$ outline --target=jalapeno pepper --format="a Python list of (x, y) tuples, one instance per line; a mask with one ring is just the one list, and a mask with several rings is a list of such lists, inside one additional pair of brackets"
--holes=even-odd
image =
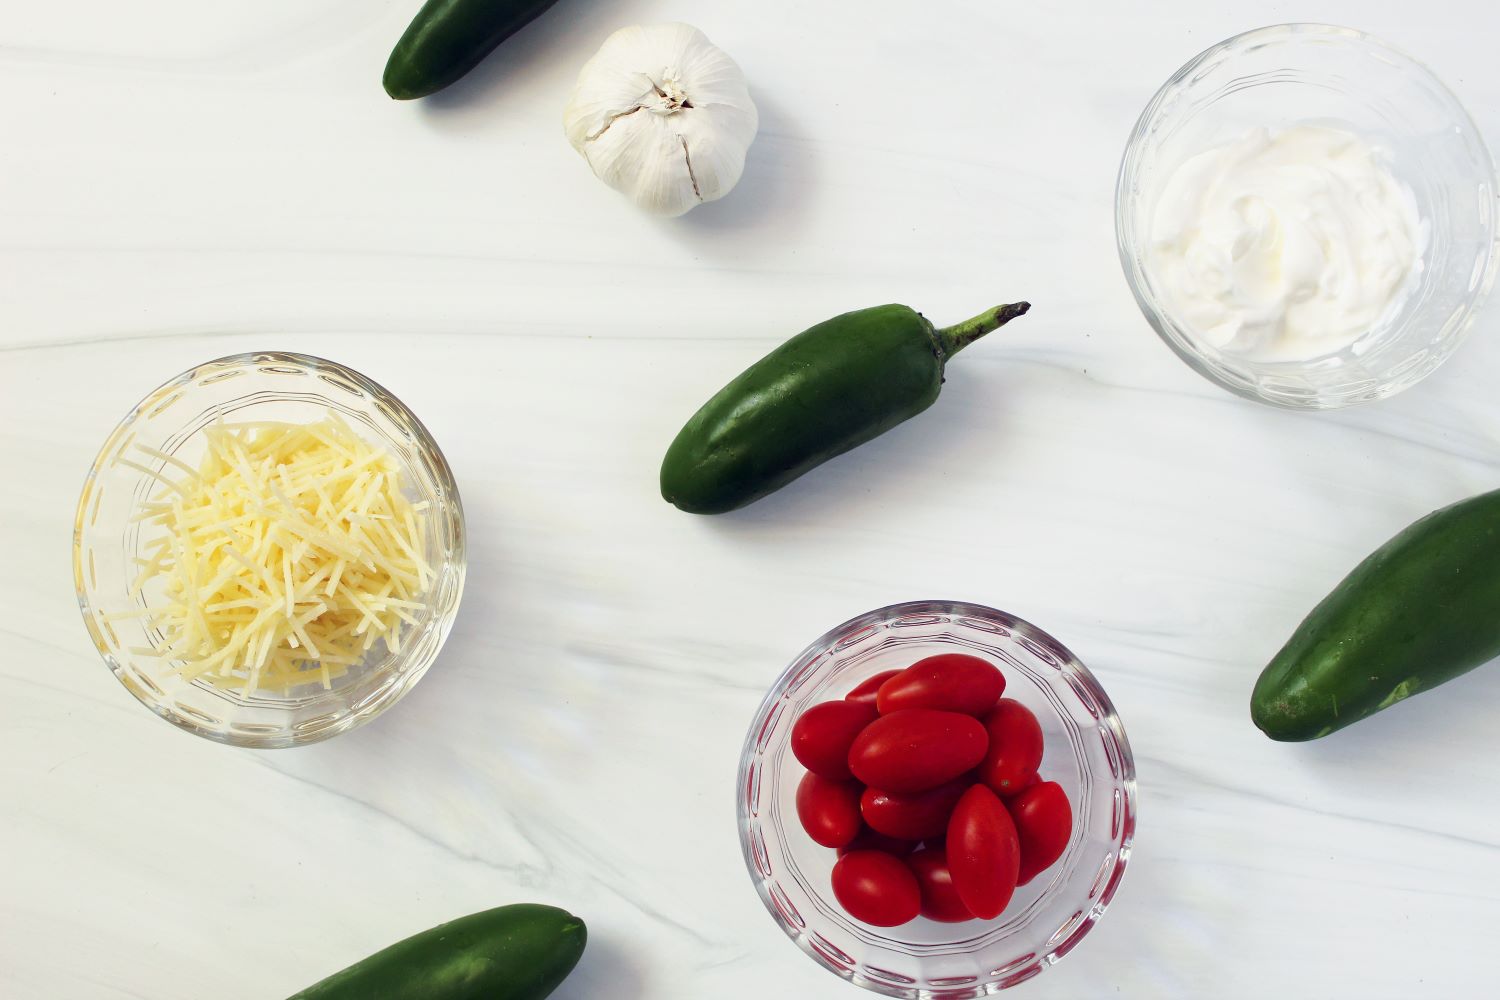
[(427, 96), (448, 86), (470, 71), (501, 43), (552, 6), (557, 0), (427, 0), (392, 51), (383, 75), (383, 86), (392, 99), (407, 100)]
[(774, 492), (824, 462), (871, 439), (928, 408), (938, 399), (947, 361), (966, 346), (1030, 309), (1028, 302), (998, 306), (957, 325), (938, 329), (918, 312), (904, 305), (884, 305), (839, 315), (796, 335), (725, 386), (688, 421), (666, 452), (660, 479), (663, 498), (686, 512), (707, 514), (731, 511)]

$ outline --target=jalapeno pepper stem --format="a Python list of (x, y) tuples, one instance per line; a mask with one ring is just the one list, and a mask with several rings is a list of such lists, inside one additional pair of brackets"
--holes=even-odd
[(950, 357), (978, 339), (1002, 326), (1011, 320), (1024, 314), (1030, 309), (1030, 302), (1021, 302), (997, 306), (963, 322), (935, 330), (936, 335), (946, 357)]

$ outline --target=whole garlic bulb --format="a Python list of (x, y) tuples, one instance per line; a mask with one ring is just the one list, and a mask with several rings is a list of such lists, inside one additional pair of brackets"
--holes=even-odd
[(739, 67), (696, 28), (684, 24), (627, 27), (613, 33), (583, 67), (563, 119), (567, 136), (598, 177), (648, 211), (667, 216), (679, 216), (698, 204), (720, 198), (733, 188), (742, 175), (747, 151), (758, 129), (758, 115)]

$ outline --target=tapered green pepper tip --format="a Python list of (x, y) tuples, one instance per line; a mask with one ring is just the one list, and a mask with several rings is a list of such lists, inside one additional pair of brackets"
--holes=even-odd
[(382, 85), (388, 96), (395, 100), (406, 101), (421, 98), (431, 92), (413, 81), (410, 74), (406, 72), (402, 66), (398, 66), (394, 54), (392, 60), (387, 66), (382, 78)]

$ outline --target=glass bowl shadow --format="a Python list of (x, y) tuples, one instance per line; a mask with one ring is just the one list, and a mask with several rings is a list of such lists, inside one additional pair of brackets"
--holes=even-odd
[[(1117, 250), (1129, 285), (1146, 319), (1170, 348), (1196, 372), (1239, 396), (1289, 409), (1330, 409), (1387, 397), (1414, 385), (1441, 365), (1462, 342), (1494, 281), (1498, 261), (1496, 168), (1478, 129), (1457, 98), (1425, 65), (1374, 37), (1352, 29), (1320, 24), (1284, 24), (1249, 31), (1208, 48), (1177, 71), (1146, 105), (1126, 145), (1118, 177), (1115, 208)], [(1178, 163), (1203, 150), (1229, 142), (1256, 128), (1276, 129), (1302, 121), (1351, 130), (1387, 153), (1395, 176), (1410, 187), (1428, 231), (1421, 270), (1408, 281), (1403, 302), (1351, 345), (1336, 353), (1305, 361), (1260, 361), (1217, 348), (1172, 315), (1152, 277), (1147, 257), (1157, 194)]]
[[(748, 732), (738, 772), (737, 807), (741, 845), (752, 882), (773, 919), (806, 954), (836, 975), (875, 992), (900, 998), (962, 998), (986, 996), (1033, 978), (1072, 950), (1100, 919), (1120, 883), (1130, 854), (1136, 819), (1136, 788), (1133, 758), (1120, 720), (1098, 681), (1064, 646), (1037, 628), (1004, 612), (960, 602), (924, 601), (891, 606), (855, 618), (822, 635), (791, 664), (767, 694)], [(920, 918), (898, 928), (876, 928), (851, 919), (835, 902), (828, 884), (837, 853), (811, 841), (796, 818), (795, 793), (804, 771), (789, 750), (790, 730), (798, 715), (816, 703), (839, 698), (868, 677), (933, 654), (968, 650), (997, 664), (1007, 676), (1006, 696), (1022, 702), (1036, 714), (1046, 738), (1042, 777), (1061, 783), (1074, 807), (1074, 830), (1061, 860), (1017, 892), (1006, 912), (995, 921), (946, 924)]]
[[(221, 743), (254, 748), (281, 748), (318, 742), (367, 722), (397, 702), (433, 664), (456, 616), (466, 570), (463, 508), (451, 470), (430, 433), (400, 400), (373, 381), (337, 363), (299, 354), (268, 352), (234, 355), (200, 365), (167, 382), (143, 399), (109, 436), (89, 472), (77, 508), (73, 540), (73, 568), (78, 601), (86, 627), (104, 661), (129, 692), (159, 716), (189, 732)], [(161, 487), (154, 475), (173, 472), (157, 451), (195, 468), (204, 451), (203, 430), (220, 419), (314, 422), (332, 410), (363, 438), (388, 452), (400, 466), (407, 497), (431, 504), (423, 525), (427, 557), (436, 575), (414, 624), (408, 625), (398, 654), (378, 641), (363, 662), (332, 681), (331, 690), (313, 682), (282, 692), (263, 690), (247, 695), (197, 680), (185, 681), (165, 659), (138, 652), (160, 647), (163, 635), (143, 619), (117, 616), (143, 607), (161, 595), (131, 593), (139, 557), (151, 533), (133, 518), (143, 502)]]

